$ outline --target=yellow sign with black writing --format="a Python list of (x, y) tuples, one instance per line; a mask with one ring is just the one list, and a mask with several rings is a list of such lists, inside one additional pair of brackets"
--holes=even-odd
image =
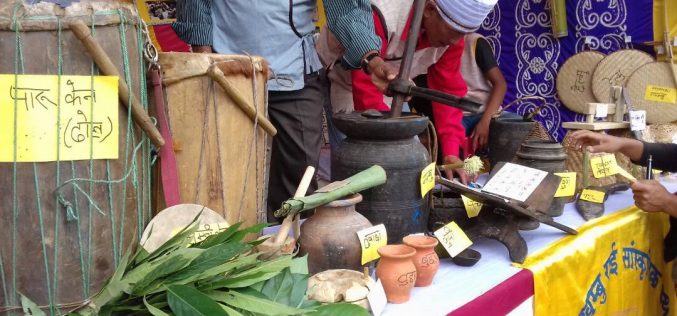
[(472, 242), (458, 225), (454, 222), (450, 222), (450, 223), (441, 228), (434, 232), (434, 234), (442, 245), (447, 251), (451, 257), (454, 257), (473, 244)]
[(575, 195), (576, 183), (576, 178), (577, 172), (567, 172), (565, 173), (554, 173), (561, 178), (560, 185), (557, 190), (554, 197), (566, 197)]
[(420, 179), (421, 195), (423, 197), (434, 188), (435, 184), (435, 168), (436, 166), (434, 162), (429, 165), (425, 167), (421, 173)]
[(604, 201), (605, 196), (605, 192), (603, 192), (595, 190), (588, 189), (584, 189), (581, 193), (580, 198), (582, 200), (588, 201), (596, 203), (603, 203)]
[(677, 89), (667, 87), (651, 85), (647, 85), (645, 92), (645, 100), (673, 104), (677, 103)]
[(618, 168), (615, 156), (612, 154), (607, 154), (605, 155), (599, 156), (591, 158), (590, 162), (591, 164), (593, 174), (595, 178), (600, 178), (614, 175), (618, 173)]
[(61, 160), (118, 159), (118, 77), (106, 76), (93, 76), (12, 75), (0, 75), (0, 162), (41, 162)]
[(469, 218), (472, 218), (478, 216), (480, 212), (483, 205), (482, 203), (473, 200), (463, 195), (461, 195), (462, 200), (464, 204), (465, 209)]
[(362, 252), (361, 263), (363, 265), (367, 263), (380, 258), (378, 251), (379, 248), (387, 244), (387, 234), (385, 226), (382, 224), (370, 227), (357, 232), (358, 238), (360, 242), (362, 248)]

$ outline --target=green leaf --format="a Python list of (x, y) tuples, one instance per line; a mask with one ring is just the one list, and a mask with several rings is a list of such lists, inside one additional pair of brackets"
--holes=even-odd
[(279, 272), (286, 268), (290, 266), (292, 262), (292, 255), (286, 255), (274, 259), (269, 261), (264, 262), (253, 268), (243, 271), (229, 277), (235, 278), (239, 278), (245, 276), (254, 275), (261, 272)]
[(201, 248), (203, 249), (215, 246), (223, 243), (228, 240), (231, 236), (237, 232), (242, 223), (243, 222), (239, 222), (234, 224), (230, 226), (225, 230), (216, 234), (209, 236), (202, 241), (198, 243), (193, 245), (192, 247)]
[(22, 294), (20, 294), (20, 297), (22, 308), (25, 316), (26, 315), (41, 316), (45, 316), (46, 314), (32, 301)]
[(187, 247), (190, 243), (192, 239), (191, 236), (197, 231), (199, 227), (196, 223), (198, 219), (201, 216), (202, 212), (201, 210), (192, 221), (188, 225), (183, 228), (175, 235), (150, 254), (144, 259), (137, 262), (137, 265), (156, 259), (171, 251), (178, 249)]
[(255, 247), (259, 245), (260, 245), (269, 239), (271, 237), (267, 237), (265, 238), (257, 239), (249, 242), (246, 244), (252, 245), (250, 246)]
[(265, 296), (276, 302), (290, 306), (298, 307), (303, 305), (305, 301), (305, 295), (308, 284), (308, 275), (296, 274), (290, 272), (290, 269), (285, 269), (281, 274), (265, 282), (261, 291)]
[(168, 316), (170, 315), (166, 313), (160, 309), (148, 303), (145, 296), (143, 298), (144, 305), (153, 316)]
[(229, 316), (243, 316), (243, 314), (232, 308), (228, 306), (223, 304), (219, 304), (226, 312)]
[(201, 316), (199, 315), (209, 316), (228, 315), (224, 309), (219, 304), (209, 297), (196, 289), (185, 285), (172, 285), (167, 288), (167, 301), (172, 311), (178, 316)]
[(302, 274), (309, 274), (308, 265), (308, 255), (304, 255), (306, 256), (294, 258), (291, 263), (290, 268), (291, 273)]
[(206, 294), (210, 297), (215, 300), (237, 308), (249, 311), (255, 313), (259, 313), (267, 315), (295, 315), (310, 312), (314, 310), (300, 309), (273, 302), (269, 300), (256, 297), (240, 293), (235, 291), (225, 292), (214, 291)]
[[(195, 280), (199, 277), (207, 277), (210, 275), (204, 275), (205, 272), (216, 267), (218, 267), (231, 260), (243, 252), (251, 248), (251, 246), (240, 243), (227, 243), (225, 244), (220, 244), (204, 250), (190, 265), (166, 279), (166, 283), (180, 283), (184, 284)], [(182, 282), (182, 280), (187, 281), (189, 282)]]
[[(159, 260), (145, 263), (131, 271), (123, 280), (133, 284), (131, 291), (135, 294), (140, 295), (148, 293), (143, 293), (143, 290), (148, 288), (153, 282), (186, 267), (205, 250), (194, 248), (184, 248), (176, 251), (171, 254), (166, 256)], [(148, 267), (144, 265), (149, 264)]]
[(100, 313), (109, 303), (113, 302), (123, 296), (124, 293), (129, 292), (131, 287), (130, 283), (122, 281), (117, 281), (111, 280), (92, 300), (92, 305), (93, 303), (96, 312)]
[(369, 316), (370, 314), (367, 310), (357, 305), (349, 303), (336, 303), (332, 304), (322, 305), (316, 308), (314, 312), (308, 314), (308, 316), (331, 316), (340, 315), (363, 316)]
[(262, 223), (252, 226), (239, 231), (229, 238), (228, 241), (240, 241), (247, 235), (251, 233), (256, 234), (260, 233), (262, 230), (268, 226), (268, 223)]
[(219, 287), (232, 288), (238, 288), (251, 286), (258, 283), (265, 281), (274, 277), (281, 272), (260, 272), (258, 273), (244, 276), (240, 277), (229, 278), (219, 283)]

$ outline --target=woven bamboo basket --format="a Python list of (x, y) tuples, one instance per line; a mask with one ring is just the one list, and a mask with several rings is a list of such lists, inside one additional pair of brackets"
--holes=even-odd
[(633, 105), (637, 110), (646, 110), (647, 114), (647, 124), (658, 123), (667, 123), (677, 121), (677, 100), (672, 99), (668, 91), (677, 89), (677, 84), (675, 84), (673, 74), (670, 67), (674, 67), (677, 72), (677, 67), (669, 63), (661, 62), (652, 62), (644, 65), (634, 71), (628, 80), (626, 88)]
[(583, 51), (572, 56), (563, 64), (558, 73), (556, 81), (557, 92), (560, 100), (568, 109), (578, 113), (584, 113), (587, 108), (587, 104), (596, 101), (592, 88), (592, 79), (593, 73), (599, 63), (604, 59), (606, 55), (602, 53), (593, 51)]
[(593, 73), (592, 80), (592, 85), (593, 93), (597, 101), (605, 103), (611, 102), (610, 90), (612, 86), (625, 86), (627, 81), (631, 74), (641, 66), (650, 63), (654, 61), (653, 57), (643, 51), (627, 49), (622, 49), (607, 56), (598, 64)]

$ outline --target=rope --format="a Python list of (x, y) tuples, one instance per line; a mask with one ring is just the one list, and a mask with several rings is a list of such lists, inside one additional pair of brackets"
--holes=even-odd
[[(119, 26), (119, 33), (123, 63), (123, 71), (126, 82), (130, 84), (132, 83), (130, 72), (129, 62), (126, 38), (126, 22), (121, 10), (117, 10), (121, 20)], [(132, 120), (131, 115), (128, 115), (127, 126), (127, 132), (125, 146), (125, 157), (124, 170), (129, 170), (129, 160), (128, 153), (129, 155), (130, 137), (133, 132), (132, 127)], [(126, 212), (127, 185), (124, 185), (122, 199), (120, 217), (124, 222)], [(113, 254), (114, 258), (118, 258), (117, 249), (115, 242), (115, 238), (113, 238)], [(120, 233), (119, 231), (120, 240), (124, 240), (124, 231), (125, 225), (120, 225)], [(132, 104), (132, 92), (131, 89), (128, 98), (128, 104)], [(122, 252), (123, 241), (121, 243), (120, 248), (120, 252)], [(117, 267), (117, 262), (114, 263)]]
[[(16, 304), (16, 270), (17, 226), (18, 212), (17, 185), (17, 155), (18, 149), (17, 136), (18, 127), (17, 125), (18, 101), (15, 97), (14, 102), (14, 122), (13, 133), (14, 137), (13, 142), (13, 161), (12, 190), (13, 197), (12, 208), (12, 281), (12, 290), (10, 297), (10, 304)], [(19, 2), (16, 2), (13, 14), (12, 28), (15, 32), (15, 61), (14, 92), (17, 96), (18, 77), (20, 64), (23, 66), (20, 62), (22, 54), (21, 53), (21, 36), (16, 25), (18, 23), (15, 19), (19, 6)]]
[[(61, 145), (60, 139), (61, 131), (61, 82), (63, 70), (62, 34), (61, 19), (57, 18), (57, 83), (57, 118), (56, 123), (57, 127), (56, 144), (56, 179), (55, 183), (58, 187), (61, 176), (60, 163), (61, 153), (60, 149)], [(59, 227), (61, 223), (59, 208), (59, 203), (54, 204), (55, 209), (53, 255), (53, 270), (52, 274), (54, 277), (52, 284), (53, 288), (53, 296), (54, 298), (58, 296), (58, 278), (56, 277), (58, 274), (58, 266), (59, 258), (58, 254), (59, 246)], [(52, 306), (50, 309), (53, 314), (57, 311)], [(50, 300), (50, 304), (54, 305), (55, 301)]]
[[(221, 185), (222, 203), (222, 207), (224, 218), (227, 218), (228, 211), (227, 194), (228, 190), (226, 186), (226, 181), (224, 181), (223, 164), (221, 150), (217, 150), (217, 155), (219, 178)], [(216, 142), (219, 149), (221, 147), (220, 132), (220, 122), (217, 103), (216, 100), (216, 95), (213, 91), (215, 82), (212, 79), (211, 83), (212, 93), (211, 92), (212, 100), (212, 105), (214, 109), (215, 121)]]

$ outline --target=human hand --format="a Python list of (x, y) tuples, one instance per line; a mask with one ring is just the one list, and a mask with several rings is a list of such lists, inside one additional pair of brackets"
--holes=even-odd
[(623, 139), (621, 138), (586, 130), (578, 130), (571, 134), (572, 140), (573, 138), (575, 148), (582, 150), (588, 149), (587, 150), (592, 153), (606, 152), (607, 153), (614, 153), (620, 151), (623, 146)]
[(473, 131), (471, 135), (472, 143), (474, 150), (480, 149), (484, 149), (488, 142), (489, 133), (489, 129), (491, 117), (486, 118), (482, 116), (482, 119), (478, 122)]
[(197, 45), (191, 45), (191, 51), (195, 53), (213, 53), (211, 46)]
[[(474, 180), (471, 176), (467, 174), (463, 167), (454, 169), (449, 168), (445, 167), (445, 173), (446, 177), (450, 180), (454, 178), (454, 174), (457, 174), (461, 183), (465, 185)], [(459, 165), (463, 166), (463, 161), (458, 157), (449, 155), (444, 157), (444, 164), (447, 165), (452, 164)]]
[(386, 62), (380, 57), (375, 57), (369, 61), (368, 66), (368, 70), (371, 75), (371, 79), (375, 86), (384, 94), (388, 94), (388, 86), (391, 81), (397, 78), (399, 70), (392, 65)]
[(653, 212), (672, 211), (673, 206), (670, 204), (675, 202), (676, 196), (667, 191), (665, 187), (655, 180), (639, 180), (641, 181), (636, 181), (631, 184), (631, 188), (633, 192), (633, 197), (635, 201), (635, 205), (641, 209), (648, 212)]

